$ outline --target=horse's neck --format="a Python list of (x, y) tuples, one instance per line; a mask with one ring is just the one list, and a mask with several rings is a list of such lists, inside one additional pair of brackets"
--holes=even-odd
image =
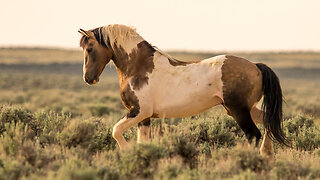
[(129, 60), (130, 56), (130, 55), (134, 49), (136, 49), (139, 42), (143, 41), (143, 39), (138, 37), (134, 39), (132, 39), (129, 41), (123, 42), (120, 44), (114, 44), (113, 48), (114, 56), (113, 60), (118, 70), (118, 73), (120, 69), (120, 71), (124, 71), (126, 65)]
[[(147, 41), (143, 40), (133, 45), (131, 46), (134, 46), (129, 53), (125, 48), (121, 47), (123, 46), (118, 46), (114, 48), (114, 56), (113, 60), (118, 72), (120, 80), (121, 81), (125, 80), (130, 77), (138, 75), (142, 73), (150, 71), (154, 68), (153, 59), (154, 52), (156, 51)], [(132, 43), (127, 44), (127, 46), (134, 43), (130, 42)]]
[(137, 48), (137, 46), (141, 41), (145, 41), (144, 40), (142, 37), (138, 36), (134, 37), (132, 39), (122, 42), (120, 43), (122, 44), (118, 44), (117, 47), (121, 47), (121, 51), (125, 51), (123, 52), (121, 53), (125, 53), (129, 55), (133, 50), (133, 49)]

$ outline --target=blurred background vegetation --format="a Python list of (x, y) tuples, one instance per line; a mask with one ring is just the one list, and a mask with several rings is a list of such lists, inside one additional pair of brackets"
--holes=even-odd
[[(127, 151), (121, 153), (112, 137), (112, 127), (126, 112), (121, 103), (117, 73), (113, 66), (106, 67), (98, 84), (93, 86), (86, 85), (82, 79), (82, 52), (77, 50), (33, 48), (0, 48), (0, 179), (126, 179), (130, 178), (135, 179), (151, 178), (156, 179), (289, 179), (305, 179), (320, 178), (320, 56), (318, 52), (237, 52), (227, 53), (246, 58), (251, 61), (265, 63), (275, 70), (280, 79), (286, 103), (284, 107), (285, 122), (284, 129), (293, 142), (293, 148), (283, 147), (275, 144), (276, 158), (273, 162), (258, 154), (258, 149), (247, 145), (242, 132), (234, 120), (225, 114), (221, 107), (216, 107), (199, 115), (187, 118), (163, 119), (153, 119), (152, 124), (152, 143), (135, 145), (136, 127), (129, 129), (124, 136), (135, 146)], [(186, 61), (203, 59), (228, 52), (167, 52), (174, 57)]]

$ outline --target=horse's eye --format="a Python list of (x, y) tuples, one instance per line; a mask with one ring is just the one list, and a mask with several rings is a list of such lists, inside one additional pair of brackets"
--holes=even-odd
[(92, 48), (88, 48), (87, 51), (88, 53), (92, 52)]

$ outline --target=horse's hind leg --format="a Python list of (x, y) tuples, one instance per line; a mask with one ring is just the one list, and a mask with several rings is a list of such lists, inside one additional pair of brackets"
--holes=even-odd
[(257, 146), (261, 137), (261, 134), (259, 130), (256, 126), (251, 117), (249, 109), (245, 106), (231, 106), (231, 107), (226, 104), (227, 107), (234, 119), (236, 120), (240, 127), (244, 132), (249, 142), (251, 143), (254, 138), (256, 139), (256, 144)]
[[(266, 129), (265, 131), (262, 143), (260, 149), (260, 154), (264, 154), (270, 157), (273, 157), (274, 155), (274, 153), (272, 141), (268, 135)], [(251, 110), (250, 113), (252, 118), (255, 123), (263, 124), (263, 114), (264, 112), (262, 111), (254, 105)]]
[(264, 154), (272, 158), (274, 155), (274, 151), (272, 141), (268, 135), (266, 129), (265, 132), (262, 143), (260, 149), (260, 154)]
[(254, 105), (251, 110), (250, 113), (252, 118), (254, 122), (259, 124), (263, 124), (263, 111), (262, 111)]
[(244, 59), (233, 56), (229, 56), (227, 55), (222, 68), (223, 93), (224, 104), (227, 109), (228, 114), (230, 114), (237, 122), (246, 135), (249, 141), (252, 141), (253, 138), (256, 138), (256, 143), (258, 143), (261, 137), (261, 133), (253, 121), (250, 114), (251, 108), (254, 103), (261, 98), (262, 94), (262, 76), (260, 71), (258, 67), (254, 64)]
[(138, 133), (137, 142), (139, 143), (149, 141), (150, 137), (150, 118), (148, 118), (138, 123)]

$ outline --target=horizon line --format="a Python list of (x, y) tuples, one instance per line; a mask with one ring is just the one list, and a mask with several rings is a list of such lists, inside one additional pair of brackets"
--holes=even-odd
[[(253, 50), (255, 49), (249, 50), (234, 49), (226, 50), (221, 49), (219, 50), (211, 50), (191, 49), (181, 49), (177, 48), (165, 49), (166, 48), (162, 49), (167, 52), (180, 53), (198, 53), (202, 54), (211, 53), (215, 53), (213, 54), (226, 52), (235, 53), (320, 53), (320, 48), (319, 50), (313, 49), (279, 49), (259, 50)], [(31, 45), (0, 45), (0, 49), (32, 49), (53, 50), (62, 50), (77, 51), (81, 51), (81, 47), (76, 47), (56, 46), (51, 46)]]

